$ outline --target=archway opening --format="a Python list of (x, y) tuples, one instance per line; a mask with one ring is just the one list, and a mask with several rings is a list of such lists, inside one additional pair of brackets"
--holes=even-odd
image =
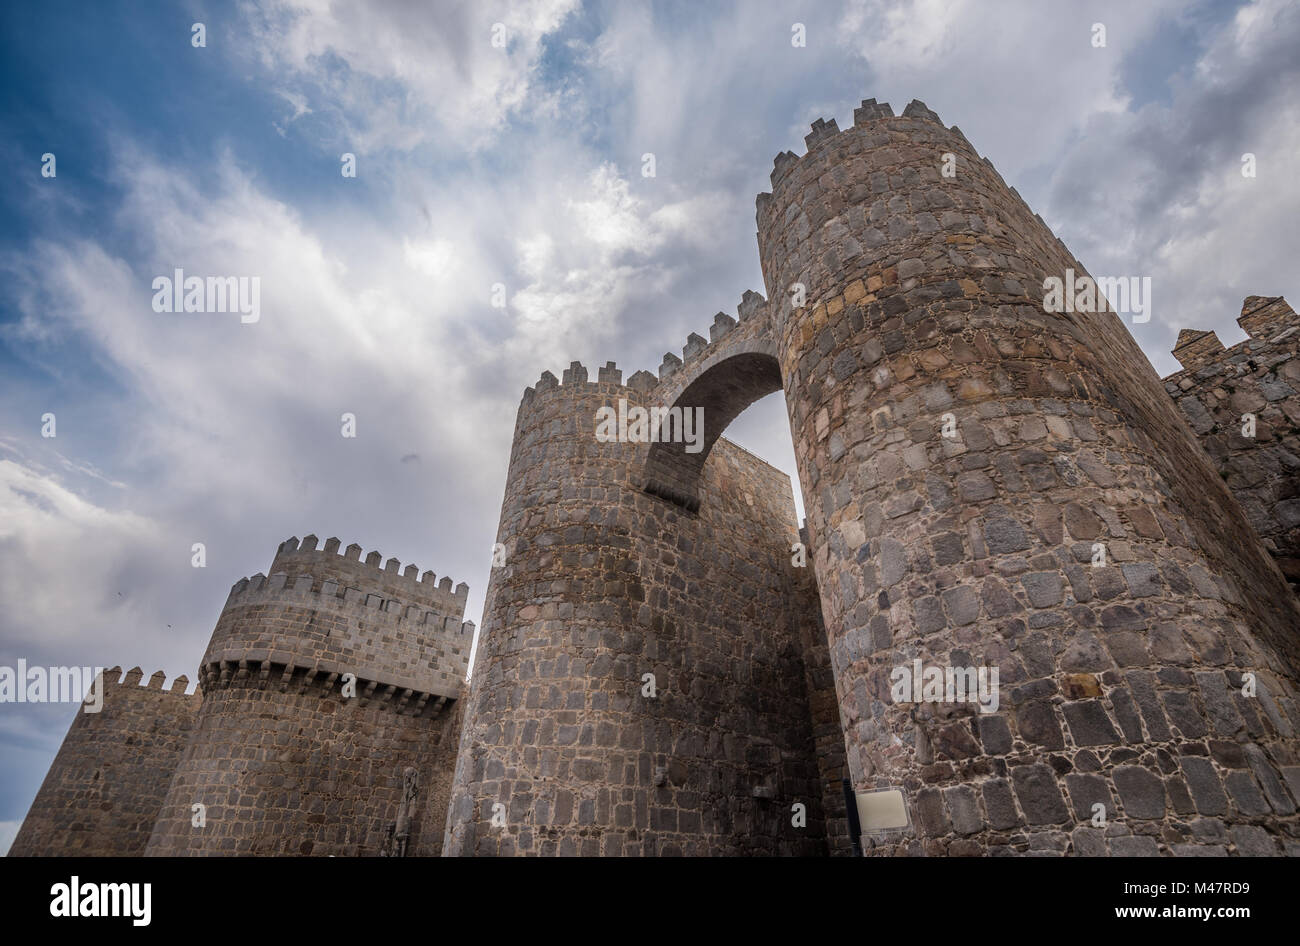
[[(647, 450), (644, 469), (646, 491), (693, 513), (688, 519), (669, 518), (666, 547), (683, 572), (667, 580), (702, 602), (702, 620), (670, 629), (691, 656), (680, 668), (693, 696), (704, 700), (714, 726), (725, 729), (746, 760), (712, 808), (719, 823), (744, 824), (747, 835), (788, 842), (789, 808), (797, 785), (819, 850), (842, 855), (852, 850), (843, 785), (848, 769), (822, 609), (807, 532), (795, 533), (803, 517), (803, 504), (779, 363), (771, 353), (749, 351), (694, 365), (695, 372), (678, 380), (680, 394), (665, 397), (666, 406), (679, 410), (659, 420), (658, 439)], [(694, 443), (672, 435), (688, 411), (701, 411)], [(672, 601), (657, 587), (647, 597), (653, 601)], [(743, 655), (742, 660), (713, 659), (722, 653)], [(787, 805), (770, 804), (780, 797)]]
[(691, 380), (658, 420), (658, 441), (651, 444), (646, 459), (644, 485), (647, 491), (693, 511), (698, 511), (700, 474), (713, 446), (724, 430), (748, 407), (766, 396), (783, 390), (779, 363), (772, 354), (747, 352), (734, 355), (707, 367)]

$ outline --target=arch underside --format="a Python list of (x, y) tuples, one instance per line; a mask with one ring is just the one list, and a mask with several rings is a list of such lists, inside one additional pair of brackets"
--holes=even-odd
[[(696, 444), (687, 443), (679, 436), (669, 436), (680, 431), (676, 421), (661, 424), (659, 442), (650, 444), (645, 465), (644, 487), (646, 491), (693, 512), (699, 509), (699, 482), (702, 469), (714, 444), (734, 419), (758, 399), (783, 389), (779, 364), (773, 355), (762, 352), (744, 352), (730, 356), (707, 367), (683, 389), (670, 407), (681, 408), (681, 415), (699, 408), (703, 408), (703, 435), (695, 437)], [(698, 452), (687, 452), (698, 444)]]

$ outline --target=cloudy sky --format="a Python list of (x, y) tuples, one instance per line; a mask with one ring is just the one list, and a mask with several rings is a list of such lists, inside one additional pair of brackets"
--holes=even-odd
[[(1168, 354), (1179, 327), (1216, 328), (1226, 345), (1242, 338), (1234, 322), (1246, 294), (1300, 296), (1294, 253), (1300, 208), (1300, 6), (1292, 2), (974, 2), (927, 0), (703, 3), (451, 2), (50, 3), (2, 9), (0, 157), (11, 171), (0, 204), (0, 665), (122, 665), (191, 676), (232, 582), (267, 567), (277, 543), (291, 535), (336, 536), (470, 584), (468, 617), (479, 621), (517, 404), (524, 387), (574, 361), (649, 370), (761, 283), (753, 208), (780, 150), (802, 151), (809, 123), (822, 116), (851, 126), (853, 107), (869, 96), (901, 108), (917, 97), (965, 133), (1095, 274), (1152, 276), (1153, 318), (1133, 331), (1162, 375), (1178, 367)], [(0, 704), (0, 851), (6, 848), (65, 732), (73, 707)], [(155, 313), (152, 280), (179, 267), (189, 274), (260, 277), (260, 315)], [(746, 411), (728, 436), (793, 473), (789, 428), (778, 394)], [(356, 414), (357, 437), (340, 436), (342, 413)], [(206, 544), (206, 569), (190, 566), (193, 543)], [(341, 175), (342, 154), (356, 155), (356, 178)], [(1244, 153), (1256, 155), (1257, 178), (1242, 177)], [(56, 415), (56, 437), (42, 437), (44, 414)], [(655, 154), (656, 176), (642, 176), (643, 154)], [(205, 25), (206, 47), (193, 46), (193, 23)], [(45, 153), (55, 155), (55, 177), (40, 173)], [(494, 284), (505, 287), (505, 307), (491, 305)]]

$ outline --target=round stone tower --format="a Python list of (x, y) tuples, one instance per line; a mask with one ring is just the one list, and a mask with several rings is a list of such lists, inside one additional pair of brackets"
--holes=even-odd
[[(1119, 318), (1111, 311), (1064, 311), (1044, 294), (1050, 276), (1077, 287), (1087, 272), (961, 134), (916, 101), (899, 117), (872, 99), (856, 111), (853, 129), (816, 122), (804, 156), (778, 155), (770, 193), (758, 196), (758, 236), (805, 505), (856, 791), (902, 789), (909, 828), (872, 834), (876, 853), (971, 854), (1033, 850), (1092, 854), (1177, 853), (1185, 846), (1281, 853), (1284, 837), (1296, 838), (1296, 683), (1300, 614), (1292, 594)], [(969, 667), (998, 682), (983, 705), (907, 693), (933, 667), (949, 680)]]
[(357, 544), (339, 555), (339, 539), (329, 539), (320, 551), (313, 535), (299, 543), (294, 537), (281, 545), (267, 577), (258, 574), (233, 586), (200, 667), (203, 695), (191, 739), (177, 766), (146, 851), (150, 855), (229, 854), (395, 855), (439, 852), (447, 805), (445, 778), (440, 792), (434, 766), (447, 739), (447, 704), (457, 698), (467, 667), (474, 626), (461, 620), (468, 588), (427, 572), (419, 581), (414, 565), (401, 572), (396, 558), (381, 567), (381, 554), (373, 551), (363, 563)]
[[(625, 386), (612, 363), (593, 382), (576, 362), (559, 381), (548, 371), (520, 404), (497, 540), (502, 551), (489, 583), (443, 852), (454, 855), (802, 854), (826, 851), (823, 811), (789, 560), (797, 533), (789, 478), (724, 440), (713, 446), (703, 472), (698, 514), (643, 489), (646, 447), (630, 439), (598, 435), (602, 409), (626, 416), (656, 402), (656, 377), (641, 371)], [(807, 824), (793, 826), (790, 808), (803, 804)]]

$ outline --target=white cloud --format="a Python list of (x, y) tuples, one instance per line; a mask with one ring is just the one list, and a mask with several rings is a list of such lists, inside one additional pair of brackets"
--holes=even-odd
[[(46, 465), (88, 487), (112, 485), (123, 494), (102, 510), (36, 467), (8, 466), (15, 483), (6, 497), (23, 541), (0, 545), (0, 568), (11, 583), (40, 582), (77, 548), (136, 563), (129, 575), (87, 569), (80, 594), (37, 602), (11, 617), (15, 640), (34, 640), (55, 620), (80, 648), (88, 641), (142, 640), (144, 626), (160, 632), (170, 623), (189, 644), (184, 662), (165, 669), (190, 672), (230, 582), (265, 566), (276, 541), (309, 531), (364, 542), (395, 542), (383, 551), (471, 582), (471, 617), (485, 589), (487, 560), (517, 398), (543, 367), (557, 370), (613, 334), (624, 302), (633, 294), (651, 297), (669, 281), (656, 253), (700, 239), (699, 214), (713, 198), (703, 193), (665, 204), (637, 195), (615, 168), (540, 149), (507, 191), (466, 188), (463, 181), (424, 182), (418, 198), (431, 209), (427, 224), (408, 214), (315, 207), (305, 214), (270, 196), (230, 152), (214, 156), (215, 172), (200, 187), (190, 172), (122, 142), (115, 172), (123, 193), (112, 224), (138, 255), (128, 261), (109, 243), (78, 236), (39, 242), (8, 260), (22, 316), (10, 339), (53, 360), (71, 339), (86, 346), (126, 393), (112, 447), (98, 448), (65, 424)], [(261, 321), (242, 325), (237, 314), (153, 312), (151, 279), (178, 267), (190, 275), (257, 276), (261, 286)], [(498, 280), (510, 284), (510, 306), (503, 312), (488, 308), (489, 287)], [(208, 545), (209, 568), (196, 575), (188, 568), (191, 545), (198, 540)], [(340, 414), (357, 414), (357, 442), (340, 437)], [(204, 606), (180, 604), (200, 586)]]
[(660, 259), (663, 253), (698, 246), (709, 237), (708, 217), (722, 199), (714, 193), (685, 193), (678, 202), (660, 195), (657, 203), (636, 190), (614, 165), (605, 162), (584, 175), (558, 169), (552, 184), (531, 206), (517, 209), (512, 224), (514, 264), (524, 282), (508, 296), (515, 333), (504, 340), (499, 354), (514, 364), (539, 364), (554, 371), (576, 358), (593, 357), (612, 346), (625, 309), (634, 300), (660, 297), (672, 287), (673, 275)]
[[(403, 150), (432, 140), (445, 146), (475, 148), (489, 141), (514, 111), (531, 99), (544, 40), (577, 8), (577, 0), (530, 0), (526, 2), (471, 0), (440, 3), (435, 7), (392, 0), (377, 0), (364, 4), (333, 3), (326, 0), (275, 0), (261, 5), (244, 4), (242, 10), (254, 57), (277, 80), (313, 90), (313, 97), (332, 104), (358, 154), (384, 148)], [(503, 25), (506, 47), (493, 46), (494, 26)]]
[(425, 240), (413, 242), (409, 239), (403, 239), (403, 256), (407, 265), (423, 275), (439, 280), (447, 280), (457, 263), (455, 246), (449, 240)]
[[(1300, 67), (1288, 53), (1300, 40), (1300, 10), (1282, 0), (1260, 0), (1239, 10), (1230, 25), (1213, 36), (1185, 80), (1176, 82), (1169, 103), (1151, 102), (1136, 112), (1094, 116), (1083, 139), (1061, 154), (1048, 194), (1049, 220), (1059, 221), (1057, 232), (1089, 268), (1100, 275), (1151, 275), (1154, 304), (1151, 323), (1131, 328), (1162, 375), (1180, 368), (1169, 352), (1181, 327), (1213, 328), (1229, 346), (1243, 336), (1235, 321), (1247, 294), (1300, 296), (1291, 264), (1296, 217), (1300, 210), (1300, 181), (1290, 170), (1300, 141), (1300, 109), (1290, 91), (1300, 79)], [(1257, 155), (1258, 178), (1243, 178), (1241, 158), (1246, 151)]]
[[(991, 4), (952, 0), (852, 0), (836, 33), (843, 49), (859, 52), (883, 85), (868, 94), (892, 104), (897, 115), (913, 97), (925, 101), (947, 124), (958, 124), (977, 147), (1014, 181), (1025, 170), (1055, 159), (1096, 113), (1120, 113), (1127, 107), (1128, 95), (1121, 85), (1121, 69), (1125, 55), (1148, 40), (1164, 20), (1180, 8), (1174, 0), (1135, 4), (1122, 0), (1100, 0), (1083, 7), (1067, 7), (1024, 0)], [(1106, 48), (1092, 47), (1092, 25), (1099, 21), (1106, 26)]]
[(293, 108), (293, 112), (284, 119), (283, 123), (274, 123), (273, 127), (281, 136), (285, 136), (287, 126), (303, 116), (313, 113), (305, 96), (301, 94), (285, 90), (279, 90), (276, 94), (287, 101)]
[(9, 459), (0, 459), (0, 600), (5, 601), (5, 646), (23, 657), (70, 647), (69, 660), (81, 663), (90, 640), (102, 632), (101, 621), (134, 631), (153, 622), (152, 608), (134, 595), (122, 596), (123, 560), (131, 556), (163, 554), (160, 526), (143, 515), (100, 507), (62, 484), (51, 471)]

